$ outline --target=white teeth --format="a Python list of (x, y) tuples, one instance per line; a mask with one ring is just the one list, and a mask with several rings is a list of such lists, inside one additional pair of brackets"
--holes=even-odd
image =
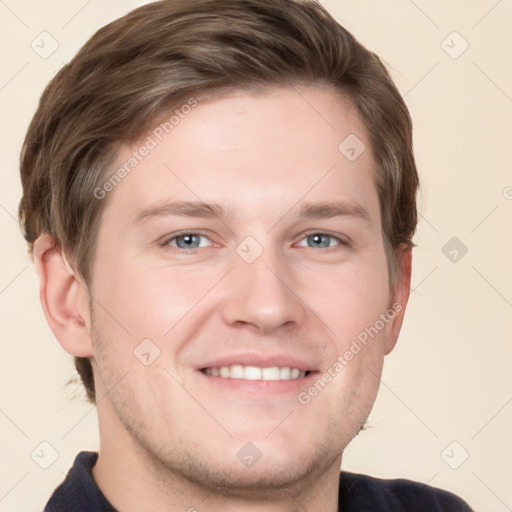
[(251, 366), (238, 365), (207, 368), (203, 369), (205, 374), (213, 376), (227, 378), (253, 380), (260, 380), (271, 381), (296, 379), (305, 377), (306, 373), (296, 368), (286, 367), (267, 367), (263, 368)]
[(229, 377), (234, 378), (243, 379), (244, 377), (244, 367), (241, 365), (232, 365), (231, 368)]
[(291, 371), (290, 367), (282, 367), (284, 368), (280, 368), (280, 379), (283, 380), (289, 380), (291, 375)]
[(262, 380), (262, 372), (261, 368), (249, 366), (244, 367), (244, 376), (243, 378), (247, 380)]
[(280, 380), (280, 371), (279, 367), (271, 367), (267, 368), (263, 368), (262, 371), (262, 379), (265, 380)]

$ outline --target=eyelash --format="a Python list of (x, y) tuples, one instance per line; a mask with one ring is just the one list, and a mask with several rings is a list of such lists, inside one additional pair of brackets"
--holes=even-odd
[[(301, 242), (311, 236), (316, 235), (325, 236), (330, 238), (336, 241), (338, 245), (324, 248), (320, 248), (325, 251), (330, 250), (334, 250), (338, 247), (343, 246), (347, 247), (349, 244), (346, 238), (328, 232), (318, 231), (313, 231), (304, 235), (300, 240)], [(314, 249), (312, 247), (305, 246), (307, 248)]]
[[(188, 235), (193, 236), (198, 236), (206, 238), (211, 242), (213, 241), (205, 234), (200, 232), (192, 231), (184, 231), (173, 234), (171, 237), (166, 238), (161, 245), (165, 247), (170, 245), (170, 243), (178, 238), (183, 237)], [(183, 249), (178, 247), (170, 246), (175, 249), (182, 252), (192, 252), (198, 249), (201, 249), (201, 247), (197, 248), (187, 249)]]
[[(206, 247), (196, 247), (189, 249), (184, 249), (174, 246), (169, 245), (178, 238), (183, 237), (187, 235), (204, 237), (208, 239), (210, 242), (215, 243), (204, 233), (196, 231), (183, 231), (174, 234), (164, 240), (161, 244), (162, 247), (170, 247), (183, 253), (189, 253), (194, 252), (199, 249), (203, 249)], [(350, 242), (344, 237), (327, 232), (319, 231), (312, 231), (303, 235), (300, 241), (307, 239), (310, 236), (317, 235), (329, 237), (337, 242), (339, 244), (331, 247), (321, 248), (325, 251), (334, 249), (337, 247), (342, 246), (346, 247), (350, 246)], [(315, 249), (312, 247), (308, 247), (306, 248)]]

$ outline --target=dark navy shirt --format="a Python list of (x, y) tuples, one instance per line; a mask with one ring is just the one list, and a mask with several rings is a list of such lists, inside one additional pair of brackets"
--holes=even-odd
[[(456, 496), (448, 492), (422, 484), (402, 479), (387, 480), (341, 471), (340, 476), (339, 494), (340, 500), (340, 512), (472, 512), (469, 506)], [(62, 484), (55, 490), (45, 508), (43, 512), (117, 512), (102, 494), (92, 477), (91, 471), (97, 459), (98, 454), (94, 452), (80, 452)]]

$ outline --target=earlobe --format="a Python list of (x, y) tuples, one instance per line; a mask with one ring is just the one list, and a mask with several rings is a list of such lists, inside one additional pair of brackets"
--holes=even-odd
[(92, 356), (91, 343), (89, 333), (89, 316), (87, 296), (87, 290), (77, 277), (60, 249), (58, 249), (53, 238), (45, 234), (39, 237), (34, 244), (34, 259), (36, 271), (40, 284), (40, 298), (46, 319), (51, 329), (64, 349), (73, 356), (88, 357)]
[(404, 245), (397, 250), (398, 266), (399, 266), (397, 280), (390, 295), (389, 310), (395, 312), (391, 320), (385, 341), (385, 355), (389, 354), (393, 349), (397, 343), (399, 334), (402, 326), (406, 308), (408, 302), (410, 291), (410, 286), (412, 266), (412, 247)]

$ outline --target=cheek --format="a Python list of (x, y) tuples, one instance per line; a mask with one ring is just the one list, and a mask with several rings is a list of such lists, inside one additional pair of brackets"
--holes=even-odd
[(102, 306), (103, 311), (101, 313), (111, 317), (109, 323), (130, 333), (130, 337), (161, 339), (191, 313), (201, 301), (222, 277), (222, 269), (216, 269), (211, 266), (199, 268), (161, 264), (156, 265), (130, 264), (129, 257), (117, 262), (108, 257), (103, 260), (103, 266), (97, 270), (96, 276), (95, 297)]
[[(378, 263), (374, 266), (363, 264), (352, 266), (318, 275), (316, 280), (317, 286), (308, 288), (304, 285), (305, 302), (309, 304), (315, 304), (315, 311), (329, 330), (336, 346), (336, 351), (339, 355), (350, 346), (351, 342), (359, 337), (364, 339), (370, 329), (375, 338), (380, 338), (385, 334), (388, 324), (380, 321), (381, 315), (385, 315), (388, 308), (389, 289), (384, 265)], [(374, 333), (376, 325), (378, 336)]]
[[(150, 396), (158, 396), (158, 390), (169, 389), (174, 383), (165, 369), (175, 375), (180, 376), (179, 357), (184, 347), (198, 336), (203, 325), (216, 312), (214, 293), (208, 294), (222, 277), (222, 269), (217, 272), (215, 268), (202, 271), (167, 266), (136, 268), (120, 261), (118, 265), (105, 265), (103, 273), (98, 271), (95, 292), (96, 303), (94, 309), (95, 328), (97, 341), (94, 345), (94, 354), (107, 389), (111, 387), (129, 370), (129, 376), (123, 381), (128, 387), (155, 386), (155, 389), (145, 389)], [(135, 396), (135, 389), (130, 389), (129, 394)]]

